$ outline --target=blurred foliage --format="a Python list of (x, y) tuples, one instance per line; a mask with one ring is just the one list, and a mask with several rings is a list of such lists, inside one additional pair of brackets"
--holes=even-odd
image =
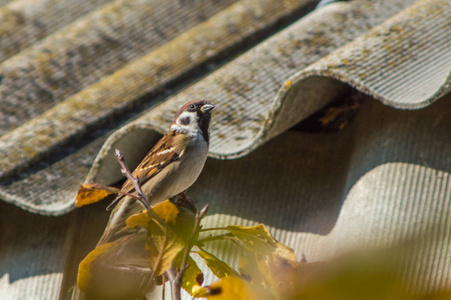
[[(203, 228), (200, 222), (206, 212), (200, 213), (192, 210), (192, 205), (185, 205), (167, 200), (139, 213), (131, 216), (126, 221), (127, 229), (136, 229), (118, 241), (97, 246), (80, 264), (77, 284), (80, 290), (95, 296), (90, 299), (142, 299), (149, 288), (155, 286), (155, 282), (165, 284), (169, 270), (176, 270), (183, 275), (182, 288), (195, 298), (220, 299), (332, 299), (336, 300), (345, 299), (451, 299), (451, 291), (443, 291), (427, 295), (417, 295), (408, 289), (399, 271), (400, 265), (415, 246), (415, 242), (394, 249), (357, 251), (326, 262), (309, 262), (297, 259), (293, 250), (274, 239), (267, 228), (262, 224), (250, 227), (231, 225), (219, 228)], [(205, 245), (214, 241), (222, 241), (226, 243), (234, 243), (240, 250), (240, 261), (239, 270), (235, 270), (226, 262), (204, 249)], [(83, 185), (80, 194), (86, 204), (99, 197), (115, 191), (107, 187), (103, 193), (100, 185)], [(192, 256), (197, 255), (219, 280), (204, 286), (204, 275)], [(131, 273), (135, 275), (135, 281), (123, 280), (123, 276), (113, 281), (112, 271)], [(107, 271), (99, 272), (99, 266), (108, 266)], [(134, 287), (127, 290), (126, 284)], [(110, 282), (120, 282), (117, 285)]]

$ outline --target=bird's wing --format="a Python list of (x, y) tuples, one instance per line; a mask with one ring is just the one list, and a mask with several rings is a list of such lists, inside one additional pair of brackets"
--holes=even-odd
[[(188, 135), (177, 132), (171, 131), (161, 139), (152, 149), (135, 169), (132, 174), (139, 179), (141, 186), (153, 178), (172, 163), (182, 159), (189, 141)], [(130, 228), (124, 228), (124, 224), (126, 220), (131, 214), (138, 212), (144, 208), (133, 198), (123, 198), (126, 196), (120, 193), (113, 202), (106, 208), (109, 210), (115, 207), (110, 217), (104, 233), (99, 241), (98, 245), (114, 240), (122, 236), (126, 235), (135, 230)], [(123, 185), (121, 191), (130, 194), (135, 191), (133, 184), (128, 179)], [(127, 201), (121, 207), (115, 206), (121, 201)]]
[[(170, 164), (181, 159), (183, 156), (188, 143), (188, 138), (186, 134), (180, 133), (175, 131), (171, 131), (163, 137), (151, 150), (133, 172), (132, 174), (139, 179), (141, 186), (161, 172), (166, 167)], [(131, 181), (127, 179), (122, 186), (121, 191), (127, 193), (133, 193), (135, 189)], [(125, 195), (118, 195), (116, 200), (120, 200)]]

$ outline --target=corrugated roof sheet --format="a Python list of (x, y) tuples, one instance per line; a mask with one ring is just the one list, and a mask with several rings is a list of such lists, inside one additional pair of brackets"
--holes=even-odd
[[(217, 105), (212, 132), (211, 157), (224, 159), (239, 158), (231, 161), (209, 160), (198, 182), (189, 192), (192, 197), (212, 207), (205, 225), (266, 223), (278, 239), (313, 261), (325, 259), (356, 244), (393, 245), (420, 231), (436, 237), (445, 237), (449, 233), (451, 153), (450, 130), (451, 4), (444, 0), (351, 1), (329, 4), (293, 21), (317, 1), (242, 0), (238, 1), (108, 1), (33, 1), (9, 1), (0, 8), (0, 31), (9, 37), (0, 41), (0, 115), (0, 198), (30, 211), (45, 215), (63, 215), (74, 209), (72, 201), (80, 183), (86, 180), (111, 184), (122, 178), (111, 150), (117, 147), (123, 151), (130, 165), (135, 165), (167, 128), (179, 106), (190, 98), (209, 98)], [(10, 299), (68, 297), (66, 291), (73, 283), (77, 263), (94, 245), (107, 216), (101, 206), (79, 210), (57, 218), (34, 215), (0, 202), (0, 242), (7, 247), (0, 247), (0, 293)], [(347, 97), (350, 87), (369, 95), (352, 124), (341, 131), (327, 134), (285, 131), (333, 100)], [(443, 243), (432, 246), (424, 244), (423, 254), (411, 254), (420, 262), (416, 271), (411, 269), (411, 284), (420, 292), (451, 286), (450, 245)], [(174, 90), (182, 86), (184, 81), (190, 86), (168, 97), (157, 106), (151, 106), (166, 96), (160, 91), (170, 85)], [(236, 58), (232, 56), (269, 33), (273, 35)], [(281, 20), (292, 21), (291, 25), (276, 33)], [(130, 119), (136, 119), (116, 131), (112, 130)], [(425, 228), (430, 220), (437, 220), (439, 225)], [(231, 61), (219, 68), (211, 62)], [(61, 14), (72, 10), (73, 14), (62, 19)], [(197, 83), (188, 81), (196, 74)], [(12, 30), (27, 33), (13, 35)], [(275, 172), (280, 180), (273, 181)]]
[[(224, 51), (309, 3), (305, 0), (293, 1), (252, 1), (246, 0), (227, 7), (226, 1), (198, 3), (187, 11), (177, 0), (171, 5), (161, 4), (161, 8), (145, 1), (135, 8), (131, 3), (113, 3), (77, 21), (34, 46), (4, 62), (0, 67), (3, 78), (0, 88), (0, 93), (3, 97), (4, 128), (5, 133), (0, 139), (0, 176), (7, 180), (0, 193), (4, 199), (40, 213), (49, 214), (60, 214), (71, 208), (72, 196), (78, 185), (73, 185), (69, 197), (66, 193), (68, 184), (58, 188), (59, 197), (40, 197), (19, 196), (24, 187), (15, 187), (21, 180), (13, 179), (11, 185), (7, 178), (13, 174), (24, 173), (25, 168), (47, 158), (51, 152), (58, 152), (63, 145), (70, 147), (71, 141), (84, 135), (138, 102), (147, 93), (152, 93), (212, 57)], [(110, 16), (110, 8), (112, 4), (120, 6), (116, 9), (122, 14), (144, 14), (141, 18), (134, 16), (119, 18), (119, 24), (106, 22), (102, 16)], [(72, 176), (76, 176), (79, 183), (86, 174), (85, 164), (77, 160), (64, 178), (65, 182)], [(153, 10), (158, 10), (156, 17), (143, 23), (133, 24), (137, 20), (145, 20)], [(142, 27), (147, 28), (148, 38), (135, 39)], [(114, 37), (114, 50), (107, 42), (112, 40), (105, 33), (108, 29)], [(179, 14), (180, 21), (172, 22), (172, 14)], [(32, 185), (37, 179), (32, 174), (27, 176)], [(97, 80), (116, 69), (117, 71), (99, 81)], [(62, 179), (54, 177), (53, 184)], [(213, 16), (220, 8), (227, 8)], [(76, 150), (68, 149), (69, 155)], [(27, 110), (22, 110), (25, 102)]]
[[(165, 131), (175, 110), (187, 99), (199, 97), (214, 99), (219, 107), (212, 133), (211, 156), (229, 158), (242, 156), (312, 113), (335, 97), (338, 86), (330, 77), (346, 82), (394, 106), (410, 108), (420, 107), (449, 91), (449, 35), (434, 28), (447, 25), (447, 5), (439, 1), (422, 1), (402, 12), (410, 3), (402, 0), (396, 5), (379, 2), (362, 4), (358, 1), (331, 4), (303, 18), (193, 86), (154, 109), (129, 126), (138, 124), (150, 125), (161, 133)], [(0, 138), (2, 174), (4, 179), (11, 174), (17, 174), (75, 138), (85, 135), (140, 99), (145, 94), (156, 90), (164, 84), (223, 50), (228, 48), (302, 5), (277, 6), (281, 14), (269, 14), (267, 18), (260, 18), (265, 10), (276, 11), (271, 2), (252, 1), (237, 3), (146, 55), (142, 48), (130, 46), (127, 39), (136, 36), (126, 24), (117, 31), (124, 31), (124, 42), (117, 36), (115, 42), (118, 46), (110, 52), (96, 48), (97, 43), (107, 48), (102, 33), (102, 13), (110, 4), (67, 27), (2, 64), (3, 81), (0, 87), (3, 93), (6, 133)], [(58, 199), (39, 199), (21, 196), (7, 184), (3, 184), (3, 198), (42, 213), (56, 214), (70, 209), (71, 197), (61, 195)], [(91, 49), (83, 60), (78, 54), (78, 40), (90, 35), (91, 31), (94, 35), (84, 47)], [(372, 27), (376, 27), (346, 47), (338, 48), (365, 32)], [(179, 29), (162, 35), (168, 39), (186, 27), (179, 24)], [(158, 45), (158, 31), (147, 38)], [(130, 3), (125, 10), (145, 12), (143, 7), (130, 8)], [(77, 56), (75, 65), (68, 57), (73, 52)], [(426, 46), (434, 43), (433, 57)], [(21, 109), (23, 103), (30, 103), (28, 111)], [(93, 63), (86, 63), (90, 56), (97, 58)], [(399, 59), (405, 56), (407, 46), (410, 59)], [(116, 68), (113, 74), (95, 82)], [(73, 32), (78, 30), (84, 34), (79, 37)], [(50, 72), (47, 76), (42, 72), (46, 67)], [(411, 25), (421, 23), (421, 30)], [(230, 30), (230, 26), (247, 30)], [(105, 61), (96, 52), (103, 52)], [(141, 150), (147, 152), (148, 142)], [(124, 59), (121, 50), (130, 58)], [(160, 13), (164, 28), (164, 14)], [(119, 135), (125, 139), (124, 129)], [(334, 85), (324, 90), (323, 85)], [(147, 40), (142, 38), (141, 43), (146, 44)], [(124, 62), (135, 59), (129, 65)], [(115, 181), (121, 178), (118, 172)], [(389, 63), (381, 64), (381, 59)], [(100, 18), (99, 25), (94, 24)]]

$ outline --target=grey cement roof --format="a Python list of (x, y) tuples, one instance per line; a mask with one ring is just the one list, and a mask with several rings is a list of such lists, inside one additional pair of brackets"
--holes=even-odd
[[(193, 98), (208, 98), (217, 105), (213, 123), (211, 153), (203, 174), (188, 193), (201, 204), (210, 203), (211, 209), (205, 225), (266, 223), (277, 238), (311, 261), (326, 259), (356, 245), (383, 246), (395, 245), (420, 231), (439, 238), (448, 237), (451, 194), (451, 76), (451, 4), (445, 0), (404, 0), (352, 1), (329, 4), (305, 15), (318, 1), (243, 0), (239, 1), (146, 1), (36, 1), (14, 0), (0, 6), (0, 198), (5, 201), (0, 204), (0, 295), (7, 295), (6, 299), (46, 299), (67, 298), (67, 289), (74, 283), (77, 263), (94, 246), (107, 218), (103, 203), (74, 211), (73, 200), (80, 183), (90, 181), (113, 184), (122, 178), (112, 152), (116, 147), (123, 151), (130, 165), (136, 165), (153, 144), (168, 128), (174, 114), (181, 104)], [(425, 243), (422, 254), (412, 253), (412, 259), (420, 262), (415, 270), (405, 269), (412, 274), (410, 284), (420, 292), (451, 286), (451, 249), (447, 241), (433, 246)], [(289, 129), (333, 101), (349, 97), (350, 92), (364, 99), (354, 120), (342, 130), (326, 133)]]

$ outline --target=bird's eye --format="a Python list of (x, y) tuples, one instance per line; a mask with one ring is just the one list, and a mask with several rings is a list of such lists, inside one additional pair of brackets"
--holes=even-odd
[(194, 103), (193, 105), (192, 103), (189, 107), (192, 109), (196, 108), (195, 107)]

